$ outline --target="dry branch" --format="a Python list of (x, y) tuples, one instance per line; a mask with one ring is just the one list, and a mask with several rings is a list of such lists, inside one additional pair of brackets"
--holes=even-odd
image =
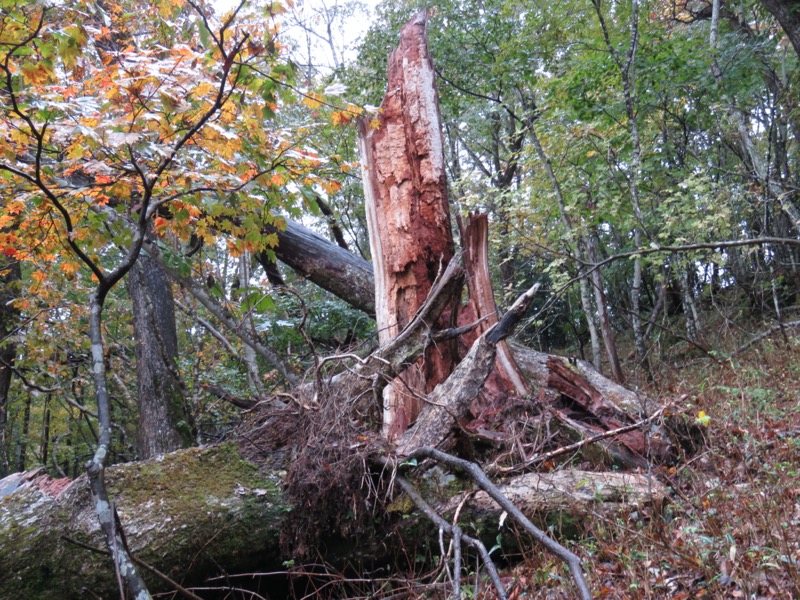
[[(458, 526), (449, 524), (435, 509), (428, 504), (412, 484), (402, 476), (396, 476), (395, 481), (402, 490), (411, 498), (414, 503), (425, 515), (430, 520), (442, 531), (447, 531), (453, 539), (456, 547), (460, 549), (460, 540), (479, 552), (484, 565), (501, 600), (506, 600), (507, 596), (503, 585), (496, 568), (485, 546), (480, 540), (464, 534)], [(460, 574), (460, 550), (454, 559), (454, 571), (453, 575), (454, 589), (454, 598), (460, 598), (459, 586)]]
[(458, 468), (468, 473), (477, 484), (510, 516), (521, 526), (538, 542), (568, 565), (575, 583), (583, 600), (591, 600), (592, 596), (583, 574), (583, 566), (579, 557), (549, 537), (540, 529), (533, 524), (520, 510), (486, 475), (476, 463), (464, 460), (431, 447), (418, 448), (410, 458), (430, 458), (454, 468)]
[(397, 452), (401, 455), (409, 454), (417, 448), (423, 446), (437, 446), (446, 439), (450, 431), (460, 420), (466, 416), (472, 401), (482, 389), (485, 381), (495, 366), (496, 346), (510, 334), (521, 319), (539, 287), (538, 283), (518, 299), (502, 320), (476, 340), (469, 352), (462, 360), (448, 379), (434, 389), (425, 399), (425, 406), (416, 423), (408, 429), (398, 442)]

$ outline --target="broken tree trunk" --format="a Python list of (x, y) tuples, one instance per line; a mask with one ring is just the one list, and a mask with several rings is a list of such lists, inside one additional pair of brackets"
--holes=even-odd
[[(214, 574), (235, 574), (256, 571), (286, 571), (282, 561), (292, 558), (281, 550), (278, 534), (290, 511), (282, 486), (285, 464), (262, 470), (242, 457), (233, 442), (213, 447), (182, 450), (155, 459), (108, 468), (107, 476), (132, 555), (185, 587), (201, 584)], [(40, 471), (14, 474), (0, 481), (0, 574), (0, 598), (48, 599), (56, 597), (67, 600), (95, 597), (117, 597), (117, 584), (106, 555), (90, 550), (104, 547), (85, 475), (73, 481), (53, 479)], [(502, 488), (530, 518), (543, 518), (555, 513), (577, 515), (596, 510), (612, 510), (664, 499), (666, 489), (641, 474), (605, 474), (574, 472), (570, 474), (529, 474), (509, 480)], [(488, 531), (496, 531), (502, 511), (479, 494), (460, 511), (466, 519), (480, 519)], [(361, 556), (378, 560), (385, 547), (355, 548), (352, 544), (339, 546), (346, 554), (325, 556), (333, 563), (357, 562)], [(433, 505), (445, 515), (461, 503), (461, 494), (432, 499)], [(145, 578), (152, 592), (175, 590), (173, 586), (144, 567)], [(407, 530), (410, 536), (428, 535), (431, 527), (421, 529), (412, 518), (399, 520), (400, 533)]]
[(403, 434), (398, 444), (398, 454), (406, 455), (423, 446), (437, 446), (443, 443), (452, 429), (467, 416), (473, 401), (482, 390), (489, 374), (494, 371), (498, 345), (509, 336), (524, 314), (538, 289), (538, 284), (525, 293), (512, 307), (500, 322), (496, 323), (473, 343), (468, 354), (458, 365), (453, 373), (427, 396), (425, 405), (416, 423)]
[[(271, 227), (265, 229), (265, 233), (274, 233), (278, 238), (278, 246), (274, 249), (276, 258), (312, 282), (346, 301), (352, 306), (365, 312), (371, 316), (375, 316), (375, 291), (372, 264), (362, 258), (329, 241), (299, 224), (287, 219), (285, 228), (281, 230)], [(267, 270), (274, 267), (266, 253), (259, 253), (256, 257), (260, 264)]]
[[(388, 87), (378, 116), (379, 128), (370, 127), (364, 119), (359, 122), (359, 146), (362, 162), (367, 220), (375, 274), (376, 317), (380, 344), (393, 339), (407, 324), (425, 300), (436, 276), (452, 259), (454, 252), (447, 192), (442, 134), (433, 66), (427, 45), (426, 18), (423, 11), (401, 29), (399, 47), (389, 56)], [(401, 375), (400, 380), (384, 392), (384, 432), (390, 440), (396, 438), (415, 420), (422, 406), (420, 399), (451, 373), (456, 356), (453, 344), (441, 344), (429, 349), (423, 359)], [(446, 311), (432, 327), (445, 328), (451, 315)]]

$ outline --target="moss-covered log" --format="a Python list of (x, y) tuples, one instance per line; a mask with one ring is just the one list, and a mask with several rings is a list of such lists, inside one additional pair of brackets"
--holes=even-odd
[[(282, 569), (283, 561), (294, 557), (280, 554), (279, 535), (289, 510), (282, 488), (284, 471), (277, 469), (265, 475), (254, 464), (243, 459), (233, 443), (213, 447), (183, 450), (152, 460), (110, 467), (107, 474), (132, 554), (187, 587), (219, 572), (236, 573)], [(109, 558), (75, 543), (100, 549), (104, 546), (85, 476), (73, 481), (55, 479), (32, 471), (0, 480), (0, 598), (31, 600), (57, 598), (116, 597), (116, 582)], [(502, 488), (532, 518), (582, 514), (606, 501), (610, 509), (664, 499), (665, 487), (641, 474), (620, 475), (566, 472), (562, 474), (529, 474), (507, 481)], [(424, 487), (433, 504), (445, 514), (461, 501), (461, 486), (446, 484), (457, 479), (443, 472), (436, 491)], [(460, 511), (464, 522), (498, 523), (501, 510), (479, 494)], [(354, 544), (340, 544), (324, 559), (343, 562), (363, 554)], [(399, 533), (411, 540), (420, 536), (419, 523), (414, 519), (398, 519)], [(171, 589), (168, 583), (144, 571), (152, 592)], [(409, 514), (415, 510), (398, 499), (388, 512)]]
[[(253, 464), (241, 458), (234, 444), (228, 443), (213, 447), (184, 450), (151, 460), (116, 466), (107, 471), (108, 486), (117, 502), (117, 508), (132, 554), (178, 581), (189, 583), (221, 569), (231, 572), (243, 572), (255, 566), (280, 564), (277, 529), (287, 508), (278, 475), (264, 476)], [(29, 599), (117, 597), (112, 561), (108, 557), (79, 546), (69, 540), (100, 549), (105, 547), (85, 475), (73, 481), (54, 480), (45, 475), (13, 474), (0, 483), (0, 599)], [(145, 573), (151, 592), (170, 588), (163, 581)]]

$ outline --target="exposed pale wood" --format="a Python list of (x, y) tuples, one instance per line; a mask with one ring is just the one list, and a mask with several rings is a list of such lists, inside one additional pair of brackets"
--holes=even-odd
[[(469, 292), (469, 301), (459, 312), (459, 324), (480, 321), (478, 328), (471, 334), (464, 335), (463, 340), (469, 347), (476, 338), (498, 322), (498, 310), (493, 293), (489, 268), (489, 233), (488, 214), (469, 214), (467, 225), (462, 232), (462, 238), (465, 254), (464, 260)], [(502, 392), (514, 392), (520, 396), (529, 394), (530, 390), (505, 341), (501, 341), (497, 346), (496, 367), (486, 386), (495, 393)]]
[(334, 378), (331, 388), (328, 393), (335, 394), (347, 393), (359, 408), (358, 412), (363, 412), (364, 403), (369, 401), (368, 394), (380, 394), (390, 381), (416, 360), (431, 344), (433, 337), (429, 324), (438, 320), (441, 313), (454, 303), (463, 284), (464, 273), (458, 261), (454, 260), (450, 263), (445, 271), (435, 280), (427, 298), (409, 323), (399, 335), (385, 343), (352, 370)]
[[(633, 506), (648, 503), (658, 503), (668, 498), (668, 488), (647, 474), (612, 472), (591, 472), (579, 470), (564, 470), (547, 473), (528, 473), (514, 478), (499, 486), (500, 491), (526, 515), (542, 515), (561, 510), (566, 514), (578, 514), (596, 509), (616, 509), (626, 505)], [(468, 501), (468, 507), (471, 513), (477, 515), (485, 514), (499, 516), (502, 511), (486, 492), (481, 491), (474, 494)], [(447, 505), (452, 511), (461, 501), (460, 497), (450, 499)]]

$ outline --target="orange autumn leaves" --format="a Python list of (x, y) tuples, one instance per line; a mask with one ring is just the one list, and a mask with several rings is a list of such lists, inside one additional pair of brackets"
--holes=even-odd
[[(364, 110), (311, 91), (303, 95), (295, 88), (293, 67), (282, 57), (275, 18), (281, 9), (276, 3), (266, 13), (242, 12), (234, 23), (215, 22), (209, 14), (201, 18), (188, 3), (154, 0), (146, 6), (115, 0), (104, 4), (102, 13), (84, 10), (83, 0), (69, 0), (45, 11), (26, 0), (13, 1), (0, 24), (0, 66), (14, 96), (0, 108), (0, 179), (5, 193), (0, 211), (0, 254), (29, 263), (36, 273), (52, 272), (69, 279), (79, 276), (80, 264), (68, 246), (75, 242), (98, 264), (128, 246), (145, 194), (159, 210), (152, 216), (152, 230), (161, 238), (187, 242), (193, 234), (210, 246), (221, 240), (233, 255), (270, 249), (277, 243), (274, 234), (265, 233), (264, 225), (275, 222), (274, 211), (297, 214), (305, 201), (299, 189), (311, 187), (332, 196), (343, 188), (339, 178), (353, 168), (353, 164), (320, 155), (305, 143), (319, 127), (346, 127)], [(280, 112), (294, 103), (309, 109), (314, 122), (308, 125), (281, 124)], [(154, 18), (146, 27), (134, 16), (145, 11)]]

